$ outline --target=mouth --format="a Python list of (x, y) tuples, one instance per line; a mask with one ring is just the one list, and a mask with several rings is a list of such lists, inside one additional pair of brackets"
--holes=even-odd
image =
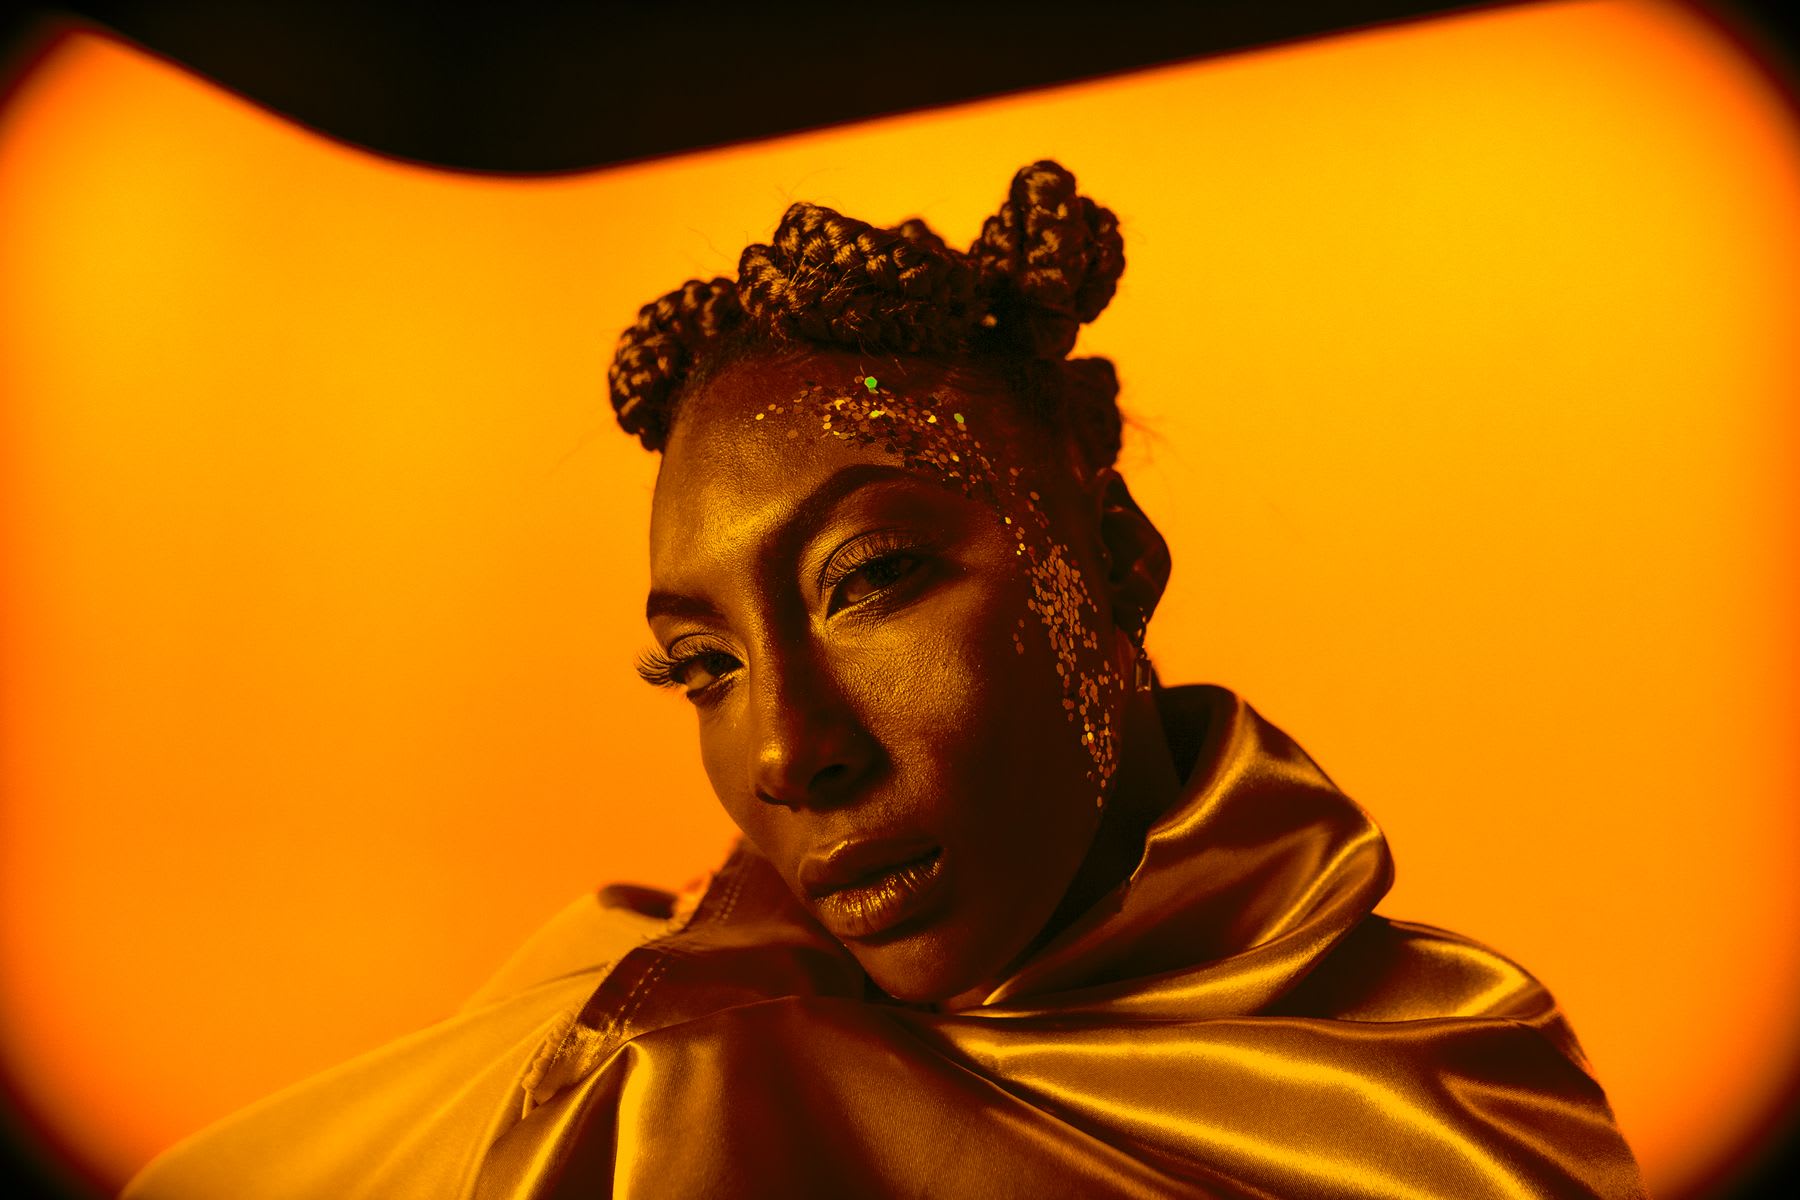
[(807, 857), (800, 869), (801, 881), (817, 917), (830, 933), (841, 939), (864, 940), (878, 937), (931, 910), (946, 893), (943, 848), (925, 839), (884, 839), (841, 844), (826, 854)]

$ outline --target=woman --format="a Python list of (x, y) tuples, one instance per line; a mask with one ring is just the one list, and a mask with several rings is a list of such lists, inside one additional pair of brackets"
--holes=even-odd
[(1114, 468), (1121, 426), (1111, 365), (1067, 358), (1078, 326), (1103, 310), (1125, 265), (1117, 223), (1054, 162), (1024, 168), (966, 256), (914, 221), (885, 231), (808, 204), (791, 207), (770, 243), (745, 249), (737, 281), (693, 282), (647, 306), (621, 340), (610, 378), (620, 424), (663, 458), (653, 504), (646, 679), (693, 701), (708, 778), (745, 837), (718, 872), (683, 896), (615, 887), (571, 907), (453, 1019), (268, 1100), (159, 1159), (127, 1190), (130, 1197), (746, 1195), (1636, 1196), (1642, 1187), (1598, 1085), (1549, 995), (1523, 970), (1459, 936), (1371, 915), (1392, 874), (1380, 832), (1292, 742), (1224, 688), (1159, 686), (1142, 644), (1171, 567), (1167, 547)]

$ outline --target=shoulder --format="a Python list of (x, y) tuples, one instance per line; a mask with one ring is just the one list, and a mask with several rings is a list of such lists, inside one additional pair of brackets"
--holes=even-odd
[(1472, 938), (1427, 924), (1397, 920), (1376, 914), (1366, 918), (1332, 950), (1278, 1006), (1283, 1011), (1316, 1013), (1344, 1020), (1374, 1022), (1478, 1018), (1508, 1020), (1535, 1028), (1585, 1070), (1586, 1062), (1550, 991), (1521, 964)]
[(1326, 1005), (1340, 1019), (1374, 1021), (1487, 1016), (1529, 1019), (1555, 1006), (1546, 989), (1520, 965), (1475, 940), (1442, 928), (1375, 915), (1367, 917), (1326, 954), (1288, 998), (1291, 1003)]
[(551, 917), (451, 1016), (284, 1089), (200, 1131), (159, 1156), (127, 1186), (124, 1200), (200, 1200), (240, 1196), (251, 1182), (266, 1197), (374, 1197), (398, 1195), (464, 1196), (485, 1150), (521, 1113), (521, 1080), (543, 1049), (628, 952), (672, 927), (672, 907), (680, 898), (648, 889), (621, 888), (586, 894)]
[(679, 897), (663, 890), (629, 885), (612, 885), (573, 901), (538, 928), (462, 1006), (464, 1013), (549, 981), (606, 968), (640, 944), (669, 930)]

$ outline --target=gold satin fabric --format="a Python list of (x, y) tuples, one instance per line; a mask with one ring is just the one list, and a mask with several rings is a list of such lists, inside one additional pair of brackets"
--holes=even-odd
[[(1340, 1197), (1640, 1197), (1643, 1186), (1601, 1091), (1549, 994), (1522, 969), (1455, 934), (1370, 914), (1392, 877), (1380, 832), (1293, 743), (1229, 691), (1204, 685), (1163, 695), (1173, 744), (1195, 763), (1179, 801), (1152, 831), (1134, 875), (976, 1006), (949, 1014), (898, 1005), (874, 992), (852, 958), (807, 916), (766, 862), (741, 845), (689, 909), (674, 916), (624, 907), (569, 913), (535, 960), (461, 1016), (412, 1039), (410, 1058), (382, 1051), (335, 1073), (356, 1102), (342, 1114), (307, 1084), (164, 1156), (127, 1191), (132, 1200), (200, 1200), (208, 1196), (436, 1196), (492, 1199), (703, 1196)], [(593, 947), (603, 924), (632, 946), (607, 968)]]

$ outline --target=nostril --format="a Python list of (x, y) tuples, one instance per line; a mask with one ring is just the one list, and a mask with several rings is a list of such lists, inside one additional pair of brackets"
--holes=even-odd
[(873, 749), (873, 743), (838, 710), (817, 711), (788, 704), (776, 708), (768, 725), (759, 731), (747, 781), (754, 796), (763, 803), (795, 810), (812, 805), (835, 806), (850, 800), (871, 760), (864, 744)]
[(759, 787), (754, 789), (754, 794), (758, 800), (771, 805), (791, 809), (798, 806), (794, 803), (786, 800), (780, 799), (765, 789)]

